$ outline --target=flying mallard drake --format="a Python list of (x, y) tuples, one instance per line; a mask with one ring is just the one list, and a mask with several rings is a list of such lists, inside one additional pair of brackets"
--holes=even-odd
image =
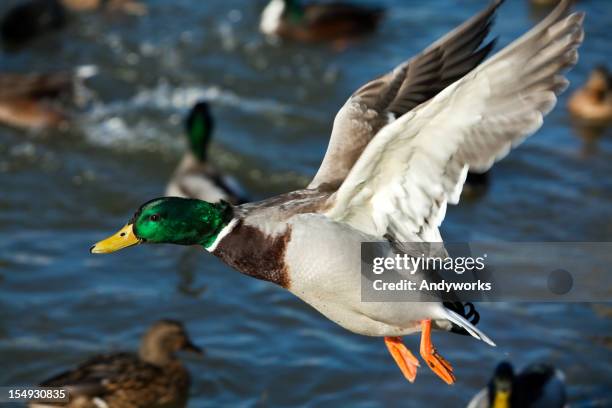
[(515, 374), (512, 365), (507, 362), (502, 362), (497, 367), (488, 387), (483, 389), (471, 400), (466, 408), (565, 408), (567, 400), (565, 386), (565, 377), (562, 372), (548, 364), (538, 363), (530, 365), (519, 374)]
[[(76, 368), (60, 374), (41, 383), (39, 387), (59, 387), (67, 389), (71, 400), (65, 407), (70, 408), (94, 407), (119, 408), (184, 407), (187, 401), (190, 382), (189, 372), (177, 358), (175, 352), (186, 351), (202, 354), (201, 349), (192, 343), (182, 323), (172, 320), (160, 320), (152, 325), (143, 336), (138, 354), (124, 352), (95, 356)], [(46, 405), (42, 402), (30, 404), (31, 408), (48, 408), (61, 406), (56, 403)]]
[(260, 23), (260, 31), (264, 34), (270, 36), (305, 42), (321, 42), (339, 40), (349, 40), (369, 33), (375, 30), (383, 15), (383, 9), (378, 7), (366, 7), (342, 2), (320, 3), (310, 3), (303, 5), (297, 0), (271, 0), (262, 13)]
[(455, 381), (451, 365), (438, 354), (431, 341), (431, 329), (463, 331), (490, 344), (491, 340), (464, 317), (439, 302), (361, 302), (360, 243), (376, 241), (405, 242), (441, 242), (439, 228), (448, 202), (457, 203), (468, 168), (484, 171), (509, 152), (510, 148), (541, 127), (544, 117), (556, 104), (556, 95), (567, 87), (568, 81), (559, 73), (577, 62), (577, 49), (583, 38), (583, 14), (568, 14), (570, 4), (565, 0), (542, 22), (484, 63), (480, 64), (493, 43), (480, 47), (489, 29), (492, 17), (500, 2), (495, 2), (407, 62), (360, 88), (351, 96), (336, 116), (329, 146), (318, 172), (307, 188), (258, 202), (238, 206), (177, 198), (157, 198), (142, 205), (127, 224), (116, 234), (92, 246), (91, 253), (107, 253), (140, 243), (172, 243), (182, 245), (199, 245), (244, 274), (275, 283), (285, 288), (346, 329), (363, 335), (384, 337), (389, 350), (407, 379), (414, 381), (418, 361), (401, 342), (400, 336), (422, 331), (420, 354), (432, 369), (448, 384)]
[(71, 72), (21, 74), (17, 73), (0, 73), (0, 124), (26, 129), (56, 128), (64, 126), (70, 122), (69, 105), (77, 103), (82, 95), (82, 81), (96, 74), (97, 68), (93, 66), (82, 66)]
[(244, 191), (235, 179), (227, 175), (223, 174), (208, 162), (208, 150), (214, 127), (214, 122), (207, 103), (200, 100), (190, 111), (185, 123), (189, 148), (175, 172), (166, 189), (166, 195), (175, 197), (194, 198), (211, 202), (216, 202), (223, 200), (233, 204), (241, 204), (249, 201)]
[(586, 122), (594, 124), (604, 124), (612, 122), (612, 75), (605, 66), (599, 66), (592, 71), (588, 80), (584, 86), (573, 93), (569, 99), (568, 104), (568, 109), (573, 116)]

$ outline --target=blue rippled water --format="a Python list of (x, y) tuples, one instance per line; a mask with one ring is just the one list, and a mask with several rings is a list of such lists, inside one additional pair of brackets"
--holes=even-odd
[[(155, 318), (174, 317), (184, 321), (195, 340), (208, 351), (204, 358), (185, 357), (194, 378), (189, 407), (223, 406), (326, 406), (379, 407), (462, 406), (487, 380), (498, 361), (509, 358), (519, 367), (535, 360), (548, 360), (565, 371), (573, 407), (612, 406), (612, 307), (608, 304), (481, 304), (481, 328), (498, 343), (497, 349), (461, 336), (434, 334), (437, 349), (454, 365), (459, 382), (450, 388), (424, 367), (414, 385), (406, 382), (391, 359), (381, 339), (361, 337), (341, 329), (281, 289), (240, 275), (206, 254), (169, 246), (139, 247), (116, 256), (91, 257), (89, 245), (122, 225), (140, 203), (161, 194), (183, 148), (181, 119), (193, 102), (201, 98), (211, 101), (217, 121), (213, 157), (260, 198), (306, 185), (324, 154), (334, 114), (354, 89), (415, 53), (484, 6), (487, 1), (449, 0), (420, 1), (376, 0), (390, 10), (380, 32), (340, 53), (326, 46), (270, 45), (257, 32), (258, 15), (266, 1), (150, 0), (150, 14), (142, 19), (93, 13), (77, 17), (67, 30), (45, 38), (20, 53), (0, 52), (0, 69), (50, 71), (82, 64), (97, 64), (101, 73), (91, 81), (93, 103), (70, 132), (26, 133), (0, 126), (0, 385), (35, 383), (100, 351), (136, 348), (140, 334)], [(607, 241), (612, 235), (612, 133), (586, 138), (571, 123), (565, 108), (567, 93), (536, 135), (494, 168), (491, 190), (483, 197), (449, 209), (443, 228), (450, 239), (529, 241)], [(610, 62), (612, 55), (612, 1), (584, 0), (577, 7), (587, 12), (586, 36), (578, 66), (569, 75), (572, 91), (598, 62)], [(533, 25), (539, 16), (525, 0), (509, 0), (501, 9), (493, 30), (501, 47)], [(412, 349), (419, 344), (416, 336), (406, 340)], [(16, 1), (2, 1), (1, 13)]]

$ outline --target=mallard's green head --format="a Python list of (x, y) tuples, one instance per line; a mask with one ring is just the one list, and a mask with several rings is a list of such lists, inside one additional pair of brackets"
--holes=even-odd
[(195, 157), (201, 161), (205, 161), (207, 156), (208, 146), (210, 142), (213, 129), (213, 121), (207, 102), (200, 101), (192, 108), (186, 120), (186, 135), (187, 135), (190, 148)]
[(221, 231), (231, 220), (233, 216), (233, 211), (230, 204), (222, 201), (214, 204), (199, 200), (174, 197), (164, 197), (152, 200), (142, 205), (127, 224), (115, 234), (91, 247), (91, 253), (110, 253), (131, 246), (142, 243), (168, 243), (182, 245), (201, 245), (205, 247), (210, 246)]
[(283, 0), (285, 4), (285, 12), (288, 17), (294, 22), (299, 22), (304, 16), (304, 11), (301, 5), (298, 0)]
[(489, 385), (489, 390), (490, 406), (493, 408), (509, 408), (510, 406), (512, 387), (514, 379), (514, 373), (512, 365), (507, 362), (502, 362), (497, 367), (494, 375)]

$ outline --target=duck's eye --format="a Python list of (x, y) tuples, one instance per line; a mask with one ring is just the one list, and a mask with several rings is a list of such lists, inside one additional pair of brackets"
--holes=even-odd
[(154, 214), (149, 217), (149, 220), (155, 222), (159, 221), (160, 217), (158, 214)]

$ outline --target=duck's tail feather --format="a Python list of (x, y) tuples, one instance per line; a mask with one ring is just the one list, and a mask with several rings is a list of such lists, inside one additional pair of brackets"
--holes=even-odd
[(488, 336), (478, 329), (470, 322), (465, 318), (457, 313), (451, 310), (444, 306), (443, 310), (444, 318), (448, 319), (452, 324), (460, 327), (473, 337), (477, 339), (481, 340), (488, 344), (492, 346), (497, 346)]
[[(473, 303), (469, 302), (462, 302), (458, 300), (453, 301), (447, 301), (443, 302), (443, 306), (448, 309), (449, 309), (463, 317), (473, 325), (476, 326), (480, 320), (480, 316)], [(463, 328), (452, 323), (450, 331), (456, 334), (464, 335), (469, 336), (470, 334)]]

